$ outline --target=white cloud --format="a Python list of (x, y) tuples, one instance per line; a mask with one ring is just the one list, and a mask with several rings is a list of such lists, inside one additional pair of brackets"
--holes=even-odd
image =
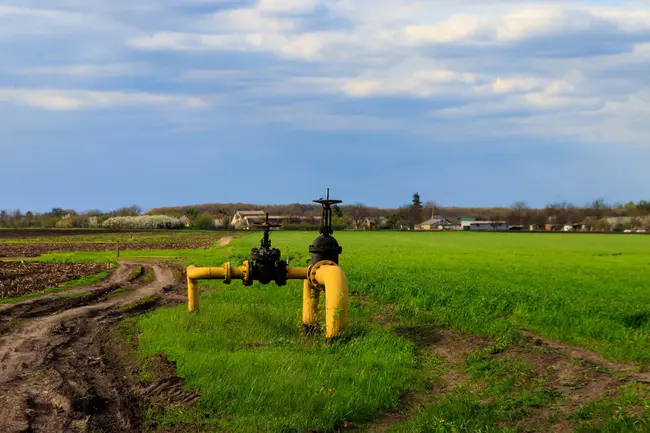
[(502, 93), (525, 92), (540, 88), (544, 85), (545, 81), (538, 78), (501, 78), (499, 77), (491, 83), (488, 87), (493, 93)]
[[(611, 5), (574, 0), (523, 1), (437, 0), (255, 0), (237, 2), (220, 0), (144, 0), (123, 13), (129, 2), (117, 0), (113, 2), (70, 0), (31, 0), (34, 10), (19, 6), (0, 7), (0, 42), (13, 39), (5, 36), (51, 29), (70, 31), (78, 41), (94, 36), (94, 26), (112, 31), (105, 45), (81, 44), (70, 58), (80, 53), (99, 57), (80, 60), (78, 65), (59, 66), (32, 65), (23, 71), (30, 75), (117, 77), (139, 72), (128, 63), (113, 63), (111, 58), (101, 59), (109, 42), (125, 52), (116, 59), (137, 59), (140, 50), (173, 51), (173, 63), (160, 52), (152, 58), (151, 79), (177, 86), (209, 86), (215, 82), (228, 87), (232, 97), (251, 98), (250, 104), (271, 105), (278, 96), (285, 101), (308, 97), (327, 105), (327, 96), (332, 94), (341, 105), (352, 99), (364, 119), (364, 98), (399, 98), (408, 108), (393, 115), (426, 123), (431, 110), (434, 117), (459, 119), (469, 131), (490, 114), (491, 130), (479, 133), (503, 133), (504, 125), (565, 136), (560, 125), (565, 125), (574, 135), (598, 139), (589, 129), (589, 121), (614, 128), (619, 134), (599, 134), (608, 138), (639, 139), (641, 130), (650, 134), (650, 124), (641, 120), (647, 106), (640, 96), (649, 86), (646, 76), (650, 66), (650, 5), (642, 1)], [(156, 99), (115, 89), (111, 97), (57, 90), (11, 95), (17, 102), (49, 109), (75, 109), (135, 105), (203, 105), (186, 99)], [(271, 110), (287, 122), (293, 116), (300, 123), (300, 108), (291, 104), (292, 110)], [(313, 118), (328, 119), (327, 109), (313, 109)], [(346, 128), (342, 114), (331, 122)], [(375, 118), (370, 116), (360, 124), (371, 126)], [(71, 61), (54, 59), (47, 62), (65, 65)], [(626, 113), (637, 121), (625, 121), (620, 113)], [(269, 64), (282, 67), (282, 71), (271, 70)], [(405, 122), (395, 121), (393, 127), (400, 128)], [(0, 51), (0, 62), (5, 63), (5, 53)], [(436, 107), (456, 107), (436, 111)]]
[(250, 9), (236, 9), (227, 11), (219, 12), (201, 21), (200, 27), (209, 31), (220, 32), (249, 32), (254, 34), (265, 33), (275, 33), (293, 30), (298, 26), (295, 20), (274, 15), (273, 13), (265, 13), (265, 11), (258, 9), (252, 8)]
[(309, 12), (315, 9), (320, 2), (317, 0), (260, 0), (258, 4), (258, 9), (265, 11), (278, 12), (301, 13)]
[(144, 36), (132, 39), (130, 43), (136, 48), (152, 50), (200, 51), (205, 50), (231, 48), (241, 47), (244, 40), (240, 37), (233, 35), (203, 34), (181, 33), (164, 32), (162, 33), (156, 33), (150, 36)]
[(101, 91), (79, 90), (40, 89), (0, 88), (0, 102), (5, 102), (19, 104), (41, 109), (59, 111), (64, 111), (86, 109), (100, 109), (135, 106), (168, 106), (189, 109), (201, 109), (210, 107), (210, 103), (204, 99), (197, 97), (139, 92)]
[(87, 30), (92, 29), (95, 33), (108, 31), (109, 32), (125, 31), (128, 27), (107, 16), (97, 15), (92, 13), (50, 9), (7, 6), (0, 5), (0, 37), (5, 36), (25, 36), (73, 33), (82, 29)]
[(183, 72), (181, 79), (188, 81), (216, 81), (224, 79), (242, 77), (248, 75), (248, 72), (244, 70), (218, 69), (199, 69), (195, 70), (188, 70)]
[(428, 43), (448, 43), (467, 40), (479, 35), (481, 31), (486, 29), (487, 23), (481, 17), (474, 15), (455, 15), (444, 21), (431, 25), (409, 25), (404, 28), (402, 32), (402, 36), (406, 43), (413, 43), (417, 44)]
[(84, 64), (53, 66), (42, 66), (19, 69), (14, 72), (15, 74), (28, 75), (61, 75), (75, 77), (115, 77), (126, 76), (145, 75), (151, 72), (149, 65), (145, 63), (117, 63), (113, 64)]

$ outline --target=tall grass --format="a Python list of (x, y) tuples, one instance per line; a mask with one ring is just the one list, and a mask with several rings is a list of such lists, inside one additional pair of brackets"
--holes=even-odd
[[(417, 353), (411, 344), (379, 326), (374, 317), (383, 312), (382, 304), (391, 305), (391, 313), (404, 324), (447, 324), (466, 332), (493, 337), (506, 342), (516, 340), (521, 327), (568, 343), (581, 344), (614, 359), (647, 363), (650, 359), (648, 340), (650, 321), (649, 245), (644, 237), (457, 233), (336, 233), (343, 248), (341, 264), (348, 276), (351, 289), (361, 293), (354, 297), (351, 310), (353, 327), (345, 340), (328, 346), (321, 337), (309, 338), (300, 336), (301, 285), (298, 281), (282, 287), (205, 282), (200, 314), (188, 315), (185, 305), (158, 310), (139, 320), (141, 351), (145, 354), (164, 352), (177, 363), (178, 373), (201, 394), (199, 411), (178, 412), (165, 418), (168, 422), (198, 420), (237, 431), (285, 431), (330, 430), (342, 427), (346, 422), (361, 423), (396, 405), (400, 394), (422, 385), (417, 373)], [(484, 409), (462, 396), (429, 409), (431, 420), (450, 419), (454, 410), (475, 418), (458, 431), (485, 427), (493, 417), (484, 411), (500, 411), (505, 403), (496, 401), (493, 408)], [(187, 260), (199, 265), (217, 265), (228, 259), (240, 263), (259, 239), (247, 236), (224, 248), (186, 254)], [(271, 236), (276, 247), (288, 246), (293, 266), (305, 265), (309, 259), (306, 251), (315, 234), (278, 232)]]

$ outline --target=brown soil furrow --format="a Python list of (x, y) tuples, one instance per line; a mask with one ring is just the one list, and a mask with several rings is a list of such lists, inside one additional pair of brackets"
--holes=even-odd
[(608, 360), (601, 354), (590, 350), (549, 339), (542, 336), (536, 335), (528, 331), (520, 331), (521, 334), (528, 342), (538, 346), (543, 346), (549, 349), (562, 352), (571, 358), (580, 360), (595, 367), (604, 367), (610, 372), (625, 376), (642, 383), (650, 383), (650, 372), (640, 372), (639, 366), (633, 364), (616, 362)]
[[(2, 312), (5, 317), (13, 318), (15, 323), (0, 340), (0, 432), (40, 431), (44, 432), (59, 431), (139, 431), (139, 391), (126, 381), (127, 372), (121, 370), (117, 362), (118, 354), (106, 352), (107, 330), (127, 314), (134, 314), (132, 310), (122, 312), (121, 308), (152, 296), (166, 303), (164, 288), (177, 284), (174, 269), (163, 265), (154, 265), (155, 280), (147, 285), (135, 288), (123, 296), (105, 299), (80, 298), (87, 304), (70, 306), (52, 314), (48, 312), (47, 303), (56, 302), (54, 297), (24, 304), (41, 306), (42, 315), (32, 318), (24, 318), (25, 310), (7, 308)], [(132, 263), (124, 263), (111, 278), (112, 285), (119, 285), (131, 275)], [(177, 388), (167, 387), (164, 391), (183, 399), (193, 400), (187, 395), (176, 395)], [(22, 310), (23, 318), (18, 320)]]
[[(95, 252), (99, 251), (106, 252), (113, 251), (117, 254), (117, 243), (53, 243), (49, 244), (45, 243), (32, 244), (28, 243), (23, 244), (15, 243), (0, 243), (0, 258), (26, 257), (37, 257), (40, 255), (55, 252)], [(120, 243), (119, 248), (120, 251), (133, 250), (141, 251), (146, 250), (173, 250), (196, 249), (206, 249), (215, 245), (213, 240), (206, 242), (178, 242), (156, 243), (130, 243), (128, 242)]]

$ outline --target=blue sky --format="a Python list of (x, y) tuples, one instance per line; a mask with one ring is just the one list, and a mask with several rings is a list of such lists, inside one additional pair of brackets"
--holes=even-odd
[(0, 208), (45, 211), (53, 207), (106, 210), (136, 203), (145, 208), (211, 202), (294, 203), (315, 199), (329, 186), (336, 198), (378, 206), (395, 207), (408, 202), (413, 192), (442, 205), (475, 206), (508, 205), (520, 199), (533, 206), (564, 200), (580, 205), (602, 196), (610, 202), (648, 199), (650, 145), (650, 6), (647, 1), (403, 0), (111, 0), (0, 0)]

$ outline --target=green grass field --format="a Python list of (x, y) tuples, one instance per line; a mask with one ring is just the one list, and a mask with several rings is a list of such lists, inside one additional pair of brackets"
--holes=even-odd
[[(309, 338), (300, 336), (301, 285), (295, 281), (284, 287), (254, 285), (247, 288), (235, 281), (230, 287), (216, 281), (205, 282), (199, 315), (188, 314), (184, 305), (158, 310), (138, 320), (140, 348), (143, 355), (163, 352), (177, 364), (178, 372), (201, 395), (198, 407), (191, 410), (170, 408), (153, 416), (158, 427), (171, 428), (179, 423), (232, 431), (331, 431), (349, 425), (372, 430), (380, 427), (383, 412), (411, 411), (379, 429), (394, 431), (519, 431), (520, 423), (545, 408), (554, 408), (541, 425), (567, 422), (576, 431), (647, 431), (650, 402), (647, 386), (620, 382), (619, 390), (573, 408), (568, 397), (557, 392), (535, 361), (519, 359), (507, 351), (522, 344), (519, 332), (522, 328), (549, 338), (598, 351), (609, 359), (633, 363), (643, 370), (650, 364), (650, 297), (650, 238), (625, 236), (469, 233), (336, 233), (343, 248), (341, 262), (353, 291), (351, 315), (352, 328), (345, 339), (328, 346), (321, 336)], [(437, 355), (407, 333), (446, 328), (489, 342), (456, 362)], [(185, 262), (200, 265), (220, 265), (225, 259), (240, 263), (259, 240), (257, 235), (239, 239), (229, 246), (200, 252), (182, 251)], [(306, 249), (316, 234), (279, 232), (272, 234), (273, 245), (289, 252), (292, 266), (303, 266), (310, 261)], [(453, 391), (409, 409), (402, 406), (409, 395), (425, 395), (432, 386), (449, 376), (451, 370), (461, 376)], [(591, 374), (586, 366), (581, 372)]]

